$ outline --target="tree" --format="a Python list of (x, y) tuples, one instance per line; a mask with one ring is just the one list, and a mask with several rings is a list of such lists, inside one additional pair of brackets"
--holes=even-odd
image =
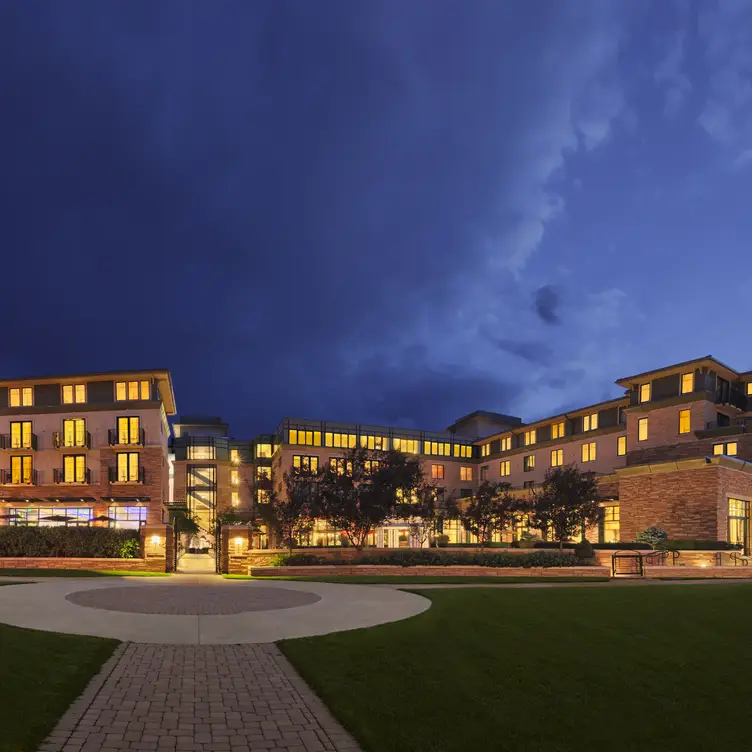
[(341, 531), (356, 549), (361, 550), (373, 529), (396, 516), (399, 505), (398, 497), (410, 499), (420, 486), (423, 478), (419, 460), (396, 450), (378, 451), (357, 447), (344, 452), (342, 458), (320, 471), (315, 487), (319, 513), (334, 528)]
[(563, 542), (579, 534), (584, 539), (585, 530), (588, 525), (597, 523), (600, 516), (597, 482), (592, 474), (581, 471), (576, 466), (551, 468), (546, 474), (540, 489), (532, 493), (530, 505), (530, 526), (546, 533), (559, 543), (559, 548), (563, 549)]
[(410, 534), (422, 547), (428, 542), (439, 534), (444, 520), (456, 517), (458, 513), (456, 501), (453, 495), (445, 493), (444, 489), (422, 481), (413, 494), (412, 498), (405, 502), (400, 503), (397, 512), (398, 516), (406, 520)]
[(477, 536), (481, 549), (490, 543), (494, 532), (501, 531), (513, 524), (515, 515), (520, 509), (519, 503), (509, 492), (511, 485), (503, 482), (497, 482), (483, 481), (461, 512), (461, 521), (464, 528)]
[(310, 533), (314, 526), (317, 513), (317, 493), (318, 473), (302, 473), (294, 471), (283, 475), (286, 493), (283, 499), (277, 494), (272, 479), (268, 485), (267, 502), (258, 505), (258, 512), (269, 530), (271, 528), (286, 546), (291, 550), (297, 541)]

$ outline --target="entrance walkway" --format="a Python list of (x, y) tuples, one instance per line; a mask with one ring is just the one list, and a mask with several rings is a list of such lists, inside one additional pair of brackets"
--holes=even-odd
[(185, 553), (178, 558), (177, 567), (177, 573), (200, 574), (216, 574), (216, 561), (214, 556), (210, 554), (195, 554)]
[(357, 752), (359, 746), (333, 718), (274, 645), (212, 646), (178, 646), (126, 644), (122, 646), (66, 714), (38, 752), (113, 752), (117, 750), (219, 752), (262, 750), (281, 752)]

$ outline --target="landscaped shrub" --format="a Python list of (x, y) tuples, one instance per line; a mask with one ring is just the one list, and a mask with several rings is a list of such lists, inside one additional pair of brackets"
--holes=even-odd
[(664, 550), (676, 551), (687, 550), (735, 550), (741, 547), (726, 541), (720, 541), (700, 539), (687, 539), (685, 540), (665, 540), (656, 547)]
[(450, 542), (449, 536), (444, 534), (436, 535), (435, 542), (437, 547), (443, 548), (448, 546)]
[(660, 543), (668, 538), (668, 533), (660, 527), (655, 526), (651, 526), (640, 532), (636, 536), (635, 540), (637, 542), (650, 544), (655, 547)]
[(584, 540), (576, 544), (574, 550), (575, 556), (582, 561), (591, 560), (594, 558), (594, 552), (592, 544), (588, 540)]
[(528, 531), (524, 531), (519, 538), (519, 548), (534, 548), (536, 543), (540, 542), (540, 536), (537, 535)]
[(383, 565), (408, 567), (413, 566), (466, 566), (470, 565), (500, 568), (505, 567), (568, 567), (584, 565), (576, 556), (546, 551), (534, 551), (529, 554), (516, 555), (503, 552), (454, 552), (444, 549), (419, 549), (393, 550), (385, 549), (383, 553), (363, 554), (351, 560), (331, 560), (312, 554), (279, 554), (273, 559), (272, 566), (307, 566), (324, 564), (335, 565)]
[(0, 528), (0, 557), (56, 557), (105, 558), (136, 558), (140, 553), (139, 531), (135, 530), (127, 530), (86, 527), (38, 527), (10, 526)]

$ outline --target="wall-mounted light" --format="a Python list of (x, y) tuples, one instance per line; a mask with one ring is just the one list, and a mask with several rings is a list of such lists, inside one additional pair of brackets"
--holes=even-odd
[(234, 540), (236, 546), (240, 547), (243, 545), (244, 541), (245, 540), (241, 537), (236, 537)]
[(162, 538), (158, 535), (152, 535), (151, 538), (151, 543), (156, 546), (160, 544)]

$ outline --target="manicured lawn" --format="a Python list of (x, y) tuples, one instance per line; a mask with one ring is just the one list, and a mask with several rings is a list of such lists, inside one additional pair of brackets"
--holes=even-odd
[(670, 752), (749, 748), (749, 677), (752, 670), (752, 644), (748, 638), (752, 611), (752, 590), (725, 583), (714, 585), (672, 585), (632, 588), (464, 589), (421, 591), (434, 605), (424, 614), (395, 624), (279, 643), (282, 650), (368, 752), (463, 752), (467, 750), (580, 752), (591, 749), (643, 752), (648, 749)]
[(0, 653), (2, 657), (0, 673), (0, 752), (33, 752), (66, 710), (110, 656), (119, 643), (115, 640), (69, 635), (18, 628), (0, 624)]
[(134, 571), (120, 570), (89, 570), (39, 569), (29, 568), (17, 569), (9, 568), (7, 569), (0, 569), (0, 577), (33, 577), (37, 578), (46, 577), (95, 577), (118, 576), (130, 576), (153, 577), (170, 576), (169, 573), (159, 572)]
[(246, 575), (230, 575), (226, 574), (222, 576), (228, 579), (255, 580), (257, 581), (274, 580), (338, 583), (343, 584), (398, 584), (402, 585), (419, 584), (506, 584), (543, 582), (547, 583), (576, 582), (607, 582), (610, 578), (602, 577), (585, 578), (579, 577), (486, 577), (481, 576), (473, 577), (449, 576), (346, 576), (312, 576), (308, 577), (294, 576), (274, 576), (254, 577)]

